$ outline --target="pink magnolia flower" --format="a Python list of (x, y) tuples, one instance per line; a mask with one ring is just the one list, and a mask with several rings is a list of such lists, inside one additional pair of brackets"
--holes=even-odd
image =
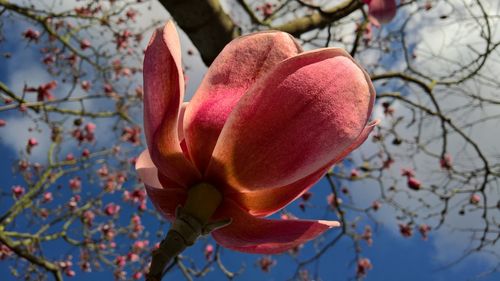
[(396, 0), (363, 0), (368, 5), (368, 9), (369, 15), (373, 17), (380, 23), (387, 23), (391, 21), (395, 17), (397, 8)]
[(169, 220), (174, 220), (176, 207), (185, 203), (190, 188), (204, 182), (214, 187), (221, 196), (221, 203), (209, 218), (210, 223), (231, 218), (231, 224), (211, 232), (215, 240), (224, 247), (243, 252), (266, 254), (284, 252), (318, 236), (329, 228), (339, 226), (339, 222), (317, 220), (277, 220), (263, 218), (278, 211), (303, 194), (313, 185), (335, 164), (364, 142), (377, 122), (367, 123), (374, 103), (375, 92), (368, 75), (344, 50), (333, 48), (304, 52), (289, 34), (275, 31), (262, 32), (238, 38), (227, 45), (212, 64), (191, 102), (183, 104), (184, 86), (179, 39), (173, 23), (169, 21), (163, 29), (155, 32), (146, 50), (144, 64), (144, 125), (148, 149), (137, 158), (136, 168), (155, 207)]

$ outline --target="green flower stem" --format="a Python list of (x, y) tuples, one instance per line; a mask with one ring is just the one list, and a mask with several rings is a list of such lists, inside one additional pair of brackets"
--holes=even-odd
[(178, 207), (176, 211), (176, 217), (170, 229), (165, 238), (160, 244), (159, 248), (153, 251), (150, 269), (146, 279), (148, 281), (160, 281), (163, 276), (164, 270), (169, 262), (179, 254), (186, 248), (194, 244), (198, 237), (218, 228), (222, 227), (228, 224), (230, 220), (212, 223), (208, 223), (210, 219), (222, 201), (222, 194), (212, 185), (205, 183), (201, 183), (189, 189), (187, 199), (183, 207)]

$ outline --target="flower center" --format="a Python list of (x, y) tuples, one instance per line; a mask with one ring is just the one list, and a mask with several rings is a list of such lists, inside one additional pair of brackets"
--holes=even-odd
[(183, 212), (188, 214), (195, 218), (203, 225), (205, 225), (221, 203), (222, 201), (222, 194), (213, 186), (207, 183), (201, 183), (191, 187), (188, 191), (188, 195), (187, 200), (183, 208)]

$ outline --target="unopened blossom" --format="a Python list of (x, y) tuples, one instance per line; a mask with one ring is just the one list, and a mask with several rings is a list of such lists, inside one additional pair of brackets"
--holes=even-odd
[(126, 14), (127, 18), (135, 22), (135, 19), (138, 13), (138, 11), (132, 8), (128, 9), (130, 10), (127, 10)]
[(355, 179), (359, 177), (360, 174), (358, 170), (356, 169), (352, 169), (350, 173), (350, 175), (351, 179)]
[(110, 203), (106, 205), (104, 209), (105, 214), (109, 216), (113, 216), (117, 214), (120, 210), (120, 206), (116, 204), (112, 203)]
[(399, 224), (399, 228), (400, 232), (403, 237), (411, 237), (413, 234), (413, 228), (411, 224)]
[(140, 241), (135, 241), (133, 245), (133, 251), (135, 252), (139, 252), (143, 250), (149, 245), (149, 241), (147, 240), (138, 240)]
[(214, 248), (212, 244), (207, 244), (205, 247), (204, 251), (204, 255), (206, 260), (209, 261), (212, 259), (212, 256), (214, 252)]
[(76, 274), (76, 272), (75, 271), (71, 269), (68, 269), (64, 271), (66, 276), (70, 277), (74, 277)]
[(15, 198), (18, 199), (22, 196), (23, 196), (25, 192), (25, 188), (21, 186), (17, 185), (11, 188), (12, 193)]
[(134, 280), (138, 280), (141, 279), (143, 275), (142, 272), (138, 271), (139, 272), (135, 272), (132, 276), (132, 277)]
[(421, 224), (418, 228), (423, 240), (427, 240), (428, 238), (428, 234), (431, 230), (431, 227), (429, 225), (425, 224)]
[(27, 170), (29, 166), (29, 162), (25, 160), (20, 160), (18, 164), (18, 167), (20, 171), (25, 171)]
[(373, 267), (370, 260), (367, 258), (362, 258), (358, 260), (356, 271), (356, 276), (359, 278), (366, 276), (367, 272), (373, 268)]
[(401, 175), (404, 176), (409, 177), (413, 177), (415, 176), (415, 172), (412, 170), (414, 169), (404, 168), (401, 171)]
[[(327, 48), (305, 52), (288, 33), (268, 31), (241, 37), (229, 43), (211, 65), (197, 92), (189, 103), (182, 103), (185, 90), (179, 39), (173, 23), (169, 21), (164, 28), (155, 32), (146, 50), (143, 70), (144, 80), (144, 128), (148, 149), (141, 154), (136, 163), (137, 170), (155, 207), (169, 220), (174, 220), (177, 206), (193, 211), (209, 223), (223, 222), (222, 226), (210, 233), (221, 246), (243, 252), (268, 254), (284, 252), (316, 237), (332, 227), (339, 226), (339, 222), (318, 220), (281, 220), (263, 218), (278, 211), (303, 194), (327, 173), (332, 165), (340, 161), (365, 141), (377, 122), (368, 122), (374, 102), (375, 92), (368, 74), (343, 49)], [(208, 191), (211, 199), (202, 200), (199, 204), (217, 204), (209, 214), (195, 207), (187, 208), (193, 197), (189, 194)]]
[(89, 157), (90, 155), (90, 150), (86, 148), (84, 149), (83, 149), (82, 153), (82, 157)]
[(26, 146), (26, 150), (29, 155), (32, 152), (33, 148), (39, 144), (37, 139), (35, 138), (29, 138)]
[(51, 192), (47, 192), (45, 193), (44, 193), (42, 198), (42, 202), (45, 203), (51, 202), (53, 200), (53, 196)]
[(51, 65), (55, 63), (56, 58), (55, 56), (51, 54), (47, 54), (43, 59), (42, 62), (46, 65)]
[(138, 256), (136, 253), (128, 253), (126, 257), (128, 261), (132, 262), (136, 262), (140, 260), (139, 254)]
[(5, 259), (13, 254), (12, 250), (8, 247), (0, 242), (0, 261), (1, 261)]
[(384, 160), (383, 164), (383, 168), (385, 169), (389, 169), (395, 161), (390, 157), (388, 157), (388, 158)]
[(6, 125), (7, 123), (4, 119), (0, 119), (0, 127), (2, 127)]
[(124, 267), (126, 264), (126, 260), (127, 260), (126, 256), (118, 256), (115, 260), (115, 265), (117, 265), (119, 267)]
[(475, 194), (471, 195), (469, 200), (470, 204), (477, 205), (481, 200), (481, 198), (479, 194)]
[(38, 42), (38, 40), (40, 36), (40, 32), (31, 28), (29, 28), (21, 34), (29, 41), (33, 41)]
[(264, 17), (266, 18), (272, 15), (274, 11), (274, 6), (270, 3), (266, 3), (256, 8), (256, 10), (261, 12)]
[(116, 234), (116, 232), (112, 225), (106, 224), (105, 224), (101, 227), (101, 231), (104, 236), (105, 239), (109, 241), (113, 240)]
[(138, 145), (140, 144), (140, 140), (141, 128), (139, 127), (125, 127), (122, 132), (121, 138), (124, 142), (125, 141), (132, 143), (134, 145)]
[(337, 197), (332, 193), (327, 196), (327, 201), (328, 205), (335, 209), (336, 208), (343, 203), (342, 199)]
[(77, 176), (69, 180), (69, 184), (70, 188), (74, 191), (80, 191), (82, 183), (80, 177)]
[(430, 0), (428, 1), (424, 4), (424, 8), (426, 11), (430, 11), (428, 10), (432, 9), (433, 5), (432, 7), (432, 3)]
[(306, 192), (301, 195), (302, 200), (306, 201), (310, 201), (308, 200), (312, 197), (312, 193), (310, 192)]
[(57, 82), (54, 80), (47, 83), (41, 85), (37, 87), (25, 87), (24, 90), (26, 92), (32, 92), (37, 93), (37, 101), (53, 100), (55, 95), (51, 92), (57, 87)]
[(91, 47), (91, 43), (88, 39), (84, 39), (80, 41), (80, 47), (83, 51), (84, 50), (88, 48)]
[(440, 165), (442, 169), (450, 170), (452, 167), (452, 158), (449, 154), (445, 154), (440, 160)]
[(92, 86), (91, 82), (87, 80), (85, 80), (81, 82), (81, 88), (86, 92), (88, 92)]
[(68, 153), (65, 158), (66, 161), (71, 161), (75, 160), (75, 158), (73, 154), (74, 153)]
[(413, 177), (408, 177), (407, 182), (408, 187), (411, 189), (416, 190), (420, 190), (422, 183), (417, 179)]
[(371, 227), (368, 225), (366, 225), (364, 229), (364, 231), (362, 235), (361, 236), (362, 239), (365, 240), (369, 247), (370, 246), (373, 244), (373, 240), (372, 235), (373, 235)]
[(269, 256), (264, 256), (258, 260), (258, 264), (262, 271), (267, 272), (269, 272), (270, 271), (272, 267), (276, 265), (276, 260), (273, 259)]
[(106, 165), (104, 163), (104, 165), (100, 167), (97, 171), (98, 175), (101, 177), (105, 177), (109, 175), (109, 171)]
[(114, 91), (112, 85), (108, 83), (105, 83), (103, 89), (104, 87), (104, 93), (105, 91), (106, 95), (110, 96), (114, 94)]
[(49, 211), (45, 208), (41, 208), (39, 211), (40, 218), (41, 217), (45, 219), (49, 216)]
[(393, 116), (393, 115), (395, 111), (393, 107), (391, 107), (391, 104), (389, 102), (386, 102), (382, 103), (382, 104), (384, 111), (383, 111), (385, 116)]
[(136, 96), (137, 97), (142, 99), (143, 95), (143, 88), (139, 86), (135, 88), (135, 92)]
[(36, 138), (29, 138), (28, 141), (28, 146), (33, 147), (38, 145), (39, 144)]
[(84, 129), (86, 132), (87, 133), (94, 133), (95, 131), (96, 125), (94, 123), (90, 122), (86, 124), (84, 128)]
[(390, 22), (395, 16), (397, 8), (396, 4), (396, 0), (363, 0), (368, 6), (368, 11), (369, 15), (375, 18), (381, 24)]
[(83, 215), (82, 219), (84, 224), (90, 227), (92, 224), (95, 218), (95, 216), (94, 212), (90, 210), (86, 210), (83, 214)]
[(78, 61), (79, 57), (75, 53), (73, 53), (69, 55), (64, 59), (71, 65), (74, 66)]

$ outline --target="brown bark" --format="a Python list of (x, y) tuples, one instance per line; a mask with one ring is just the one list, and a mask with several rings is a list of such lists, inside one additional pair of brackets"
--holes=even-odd
[(227, 14), (223, 10), (218, 0), (207, 0), (203, 1), (197, 0), (160, 0), (160, 2), (168, 11), (182, 30), (185, 32), (199, 51), (203, 60), (206, 65), (210, 65), (211, 63), (226, 44), (239, 34), (238, 28)]

